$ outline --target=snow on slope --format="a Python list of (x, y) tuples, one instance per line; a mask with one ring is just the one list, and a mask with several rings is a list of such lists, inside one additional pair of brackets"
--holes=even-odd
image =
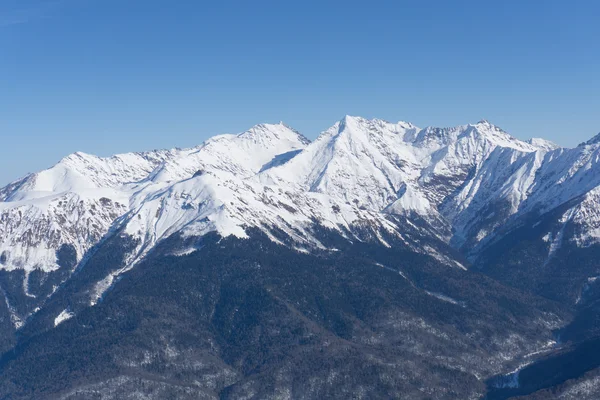
[(39, 198), (50, 196), (65, 192), (76, 192), (89, 189), (108, 188), (118, 187), (127, 183), (139, 181), (148, 175), (154, 168), (167, 159), (179, 156), (183, 152), (178, 150), (156, 151), (142, 153), (131, 153), (116, 155), (111, 157), (103, 158), (79, 152), (70, 155), (64, 158), (52, 167), (39, 173), (31, 174), (3, 189), (1, 200), (7, 202)]
[(260, 227), (273, 241), (279, 241), (272, 232), (273, 229), (281, 230), (301, 245), (323, 247), (310, 231), (316, 219), (325, 227), (333, 229), (345, 228), (350, 231), (350, 225), (359, 220), (367, 220), (378, 223), (393, 233), (393, 225), (380, 215), (371, 211), (359, 209), (356, 205), (339, 203), (329, 196), (317, 193), (287, 189), (278, 186), (266, 185), (251, 179), (245, 180), (234, 178), (223, 180), (209, 172), (202, 175), (178, 182), (156, 193), (149, 194), (128, 217), (126, 225), (126, 233), (141, 239), (137, 259), (156, 243), (176, 232), (186, 235), (200, 236), (212, 231), (218, 231), (222, 236), (233, 235), (246, 238), (244, 227)]
[(541, 165), (537, 175), (535, 185), (532, 189), (532, 197), (525, 208), (529, 210), (539, 208), (543, 212), (584, 194), (600, 185), (600, 143), (581, 145), (573, 149), (559, 149), (548, 153)]
[(379, 212), (404, 197), (395, 209), (399, 212), (415, 212), (425, 217), (435, 217), (436, 211), (430, 207), (417, 191), (412, 188), (416, 185), (426, 152), (414, 148), (409, 141), (419, 129), (411, 124), (403, 122), (394, 124), (379, 120), (367, 120), (362, 118), (347, 116), (326, 131), (314, 142), (289, 162), (266, 172), (261, 178), (265, 182), (271, 182), (282, 185), (296, 185), (306, 191), (323, 193), (345, 203), (354, 205)]
[(346, 116), (288, 163), (270, 170), (261, 176), (262, 181), (282, 185), (297, 185), (304, 190), (324, 193), (346, 203), (355, 204), (373, 211), (404, 215), (418, 215), (436, 227), (439, 237), (448, 240), (453, 235), (458, 246), (470, 239), (482, 240), (489, 232), (482, 232), (480, 220), (483, 209), (492, 202), (500, 200), (508, 203), (509, 207), (492, 224), (484, 223), (490, 233), (502, 223), (505, 217), (518, 213), (520, 206), (527, 198), (537, 169), (548, 147), (527, 143), (514, 138), (499, 128), (486, 121), (450, 128), (426, 128), (422, 130), (409, 123), (401, 122), (395, 124), (382, 121)]
[(582, 201), (565, 211), (559, 219), (561, 224), (556, 233), (550, 232), (546, 236), (551, 243), (549, 259), (556, 250), (563, 244), (565, 228), (569, 223), (573, 225), (573, 234), (568, 239), (580, 247), (585, 247), (600, 242), (600, 187), (596, 187), (588, 192), (583, 196)]
[[(450, 128), (418, 128), (407, 122), (392, 123), (347, 116), (311, 142), (284, 124), (262, 124), (238, 135), (219, 135), (192, 149), (133, 153), (104, 158), (77, 153), (67, 157), (48, 170), (32, 174), (0, 191), (0, 269), (57, 269), (55, 251), (63, 244), (74, 245), (79, 259), (112, 228), (121, 228), (141, 241), (131, 261), (138, 260), (158, 242), (172, 234), (199, 235), (212, 231), (244, 237), (246, 227), (260, 227), (276, 241), (272, 228), (285, 232), (301, 246), (321, 246), (309, 229), (314, 222), (347, 234), (358, 221), (373, 221), (376, 226), (401, 235), (391, 224), (389, 216), (418, 217), (429, 223), (437, 236), (459, 247), (471, 246), (488, 239), (507, 221), (532, 210), (547, 210), (589, 192), (589, 203), (597, 202), (591, 191), (600, 185), (598, 144), (589, 142), (574, 149), (562, 149), (542, 140), (519, 141), (487, 121)], [(585, 229), (585, 235), (595, 237), (600, 234), (592, 225)]]
[(555, 150), (560, 148), (560, 146), (551, 141), (541, 138), (532, 138), (528, 140), (527, 139), (527, 143), (532, 145), (540, 149), (549, 151), (551, 150)]
[[(74, 249), (77, 263), (110, 232), (123, 232), (133, 237), (137, 246), (128, 256), (124, 265), (98, 282), (89, 302), (96, 304), (118, 275), (132, 267), (161, 241), (174, 234), (199, 237), (209, 232), (246, 237), (248, 227), (258, 228), (274, 241), (293, 246), (300, 251), (325, 248), (314, 225), (337, 231), (350, 241), (376, 240), (385, 245), (391, 236), (416, 252), (426, 253), (451, 266), (464, 268), (440, 248), (425, 238), (436, 237), (468, 252), (495, 238), (500, 229), (527, 212), (543, 213), (568, 201), (573, 203), (560, 221), (575, 224), (574, 236), (566, 238), (555, 232), (548, 233), (558, 247), (562, 240), (571, 240), (581, 247), (600, 241), (600, 140), (591, 140), (573, 149), (564, 149), (537, 138), (524, 143), (486, 121), (450, 128), (420, 128), (405, 122), (396, 123), (346, 116), (311, 143), (297, 132), (283, 124), (260, 124), (241, 134), (215, 136), (195, 148), (123, 154), (105, 158), (80, 153), (70, 154), (50, 169), (26, 176), (0, 190), (0, 270), (25, 270), (25, 296), (28, 276), (35, 268), (46, 272), (58, 269), (57, 251), (66, 244)], [(27, 318), (14, 312), (12, 318), (20, 324)]]
[[(349, 240), (361, 240), (351, 231), (366, 220), (371, 225), (401, 238), (394, 226), (380, 210), (387, 205), (382, 199), (389, 192), (388, 200), (395, 200), (395, 188), (389, 186), (389, 176), (398, 172), (388, 166), (388, 177), (380, 175), (370, 162), (357, 156), (356, 146), (362, 146), (361, 151), (370, 146), (367, 142), (358, 143), (363, 133), (355, 128), (349, 141), (339, 136), (339, 131), (344, 130), (348, 123), (361, 123), (374, 124), (385, 129), (389, 140), (403, 141), (406, 134), (417, 129), (408, 123), (394, 125), (380, 121), (369, 121), (347, 117), (320, 137), (316, 142), (306, 146), (307, 141), (295, 132), (287, 130), (285, 135), (279, 135), (280, 142), (276, 146), (262, 138), (257, 140), (255, 130), (251, 130), (249, 137), (238, 136), (224, 148), (221, 143), (223, 136), (209, 140), (194, 156), (202, 167), (202, 173), (161, 187), (152, 186), (135, 196), (135, 204), (125, 223), (127, 233), (140, 239), (140, 246), (131, 263), (139, 259), (158, 242), (176, 232), (198, 236), (215, 230), (224, 235), (246, 236), (244, 227), (259, 227), (274, 241), (279, 241), (274, 231), (284, 232), (296, 242), (297, 248), (323, 247), (311, 230), (317, 220), (321, 226), (338, 231), (343, 235), (350, 235)], [(314, 180), (315, 171), (321, 169), (333, 170), (332, 165), (322, 165), (323, 160), (337, 164), (337, 172), (344, 165), (354, 164), (356, 175), (364, 174), (353, 184), (345, 181), (346, 189), (332, 178), (331, 183), (339, 188), (340, 192), (320, 188)], [(238, 146), (244, 148), (243, 156), (239, 156), (233, 161), (224, 156), (217, 161), (211, 155), (220, 154), (219, 149), (235, 154)], [(371, 149), (370, 156), (384, 162), (384, 158), (377, 150)], [(388, 146), (380, 145), (392, 157), (398, 158)], [(254, 148), (258, 144), (262, 150), (274, 149), (264, 154)], [(209, 157), (202, 154), (206, 148), (212, 148)], [(370, 190), (378, 197), (364, 196)], [(269, 130), (268, 138), (273, 140), (273, 131)], [(348, 192), (353, 194), (352, 201), (346, 196)], [(376, 130), (373, 136), (381, 140)], [(338, 161), (334, 155), (345, 158)], [(250, 153), (252, 160), (245, 160)], [(374, 175), (380, 180), (374, 183)], [(399, 187), (402, 179), (397, 179)]]
[[(524, 158), (517, 169), (506, 180), (502, 191), (487, 200), (488, 204), (496, 198), (496, 202), (504, 200), (505, 204), (511, 200), (513, 212), (505, 214), (505, 220), (496, 221), (496, 226), (510, 226), (520, 215), (529, 214), (541, 215), (563, 204), (569, 202), (573, 204), (564, 214), (560, 221), (562, 225), (572, 221), (578, 226), (576, 235), (571, 238), (578, 246), (586, 246), (600, 241), (600, 231), (596, 229), (600, 224), (600, 216), (597, 211), (600, 207), (600, 199), (597, 194), (600, 187), (600, 143), (592, 144), (588, 142), (572, 149), (540, 150)], [(547, 237), (562, 238), (561, 232), (549, 232)], [(487, 240), (494, 240), (493, 230), (489, 230)]]
[(180, 150), (122, 154), (106, 158), (102, 158), (78, 152), (64, 158), (51, 168), (28, 176), (1, 190), (3, 200), (0, 204), (0, 268), (9, 269), (21, 268), (27, 271), (38, 269), (49, 271), (57, 269), (56, 251), (63, 245), (69, 245), (75, 248), (78, 260), (107, 233), (114, 220), (128, 211), (130, 192), (125, 188), (127, 184), (143, 178), (167, 158), (179, 156)]
[(268, 124), (260, 124), (243, 133), (236, 135), (227, 134), (214, 137), (208, 140), (203, 144), (179, 157), (173, 157), (161, 164), (150, 174), (149, 179), (154, 182), (173, 182), (189, 178), (199, 171), (211, 171), (224, 177), (235, 176), (239, 178), (245, 178), (254, 175), (270, 163), (275, 162), (277, 158), (288, 154), (294, 154), (305, 147), (309, 142), (305, 137), (282, 123), (276, 125)]
[(78, 260), (107, 233), (117, 219), (139, 205), (140, 198), (144, 199), (148, 193), (159, 192), (173, 181), (190, 178), (199, 170), (218, 172), (241, 177), (253, 175), (280, 154), (299, 150), (307, 144), (307, 139), (282, 124), (272, 125), (263, 124), (239, 135), (224, 135), (214, 138), (195, 148), (122, 154), (106, 158), (102, 158), (82, 153), (76, 153), (64, 158), (53, 167), (35, 174), (31, 174), (1, 190), (0, 215), (0, 268), (10, 270), (19, 268), (28, 271), (35, 269), (50, 271), (57, 269), (56, 251), (63, 245), (72, 245), (76, 250)]
[(49, 271), (58, 269), (56, 252), (64, 245), (74, 246), (78, 261), (95, 244), (102, 238), (115, 219), (127, 211), (128, 197), (117, 191), (106, 189), (99, 189), (95, 191), (66, 192), (51, 196), (11, 202), (0, 203), (0, 268), (8, 270), (23, 269), (28, 272), (34, 269)]

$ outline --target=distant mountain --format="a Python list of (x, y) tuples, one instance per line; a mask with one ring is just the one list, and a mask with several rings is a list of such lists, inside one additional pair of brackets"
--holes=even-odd
[[(600, 141), (593, 139), (570, 150), (539, 138), (522, 142), (487, 121), (450, 128), (419, 128), (407, 122), (394, 123), (346, 116), (312, 142), (285, 124), (260, 124), (241, 134), (216, 136), (193, 148), (122, 154), (106, 158), (80, 153), (69, 155), (47, 170), (27, 176), (0, 189), (0, 288), (5, 300), (0, 311), (0, 348), (5, 352), (0, 364), (0, 398), (121, 398), (137, 391), (142, 397), (213, 398), (347, 398), (350, 393), (371, 398), (480, 398), (487, 385), (516, 392), (520, 382), (504, 374), (570, 346), (592, 340), (600, 333), (600, 323), (588, 323), (600, 291), (595, 282), (600, 273)], [(291, 374), (292, 365), (308, 360), (318, 367)], [(529, 384), (531, 393), (557, 381)], [(49, 383), (53, 369), (62, 383)], [(30, 372), (36, 358), (40, 368)]]

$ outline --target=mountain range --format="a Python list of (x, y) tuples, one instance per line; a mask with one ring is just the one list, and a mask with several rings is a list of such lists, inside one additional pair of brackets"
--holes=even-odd
[(260, 124), (243, 133), (216, 136), (193, 148), (122, 154), (104, 158), (79, 152), (67, 156), (47, 170), (28, 175), (0, 189), (0, 339), (0, 398), (114, 399), (121, 398), (331, 398), (500, 399), (512, 397), (576, 399), (595, 398), (600, 394), (600, 279), (600, 134), (574, 148), (563, 148), (543, 139), (520, 140), (487, 121), (450, 128), (420, 128), (410, 123), (346, 116), (312, 142), (285, 124)]

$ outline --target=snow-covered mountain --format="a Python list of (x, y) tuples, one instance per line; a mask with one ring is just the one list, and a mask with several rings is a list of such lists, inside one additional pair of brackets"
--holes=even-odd
[[(46, 393), (117, 390), (114, 399), (131, 388), (160, 397), (166, 381), (185, 391), (210, 386), (210, 397), (267, 397), (275, 388), (301, 392), (314, 383), (340, 391), (334, 374), (348, 377), (347, 394), (369, 387), (390, 388), (379, 392), (384, 399), (414, 392), (416, 398), (432, 397), (422, 390), (425, 381), (445, 398), (477, 398), (485, 392), (486, 381), (500, 391), (519, 385), (521, 368), (536, 368), (536, 359), (543, 355), (551, 365), (568, 346), (557, 343), (556, 334), (567, 343), (597, 336), (600, 266), (600, 140), (598, 136), (572, 149), (562, 148), (542, 139), (518, 140), (487, 121), (447, 128), (419, 128), (407, 122), (396, 123), (346, 116), (312, 142), (282, 123), (258, 125), (241, 134), (216, 136), (193, 148), (131, 153), (104, 158), (82, 153), (69, 155), (47, 170), (31, 174), (0, 189), (0, 301), (0, 349), (4, 352), (0, 390), (4, 395)], [(303, 374), (297, 372), (306, 353), (314, 355)], [(80, 381), (77, 370), (99, 371)], [(355, 375), (366, 365), (377, 373)], [(328, 397), (328, 392), (314, 391), (314, 398)], [(206, 386), (199, 379), (218, 377)], [(47, 388), (53, 379), (64, 383)], [(289, 378), (273, 383), (272, 376)], [(138, 383), (143, 376), (153, 383)]]
[(79, 259), (106, 234), (117, 218), (123, 216), (143, 202), (149, 194), (158, 193), (179, 181), (190, 178), (199, 170), (206, 170), (223, 177), (232, 175), (241, 179), (257, 173), (264, 164), (270, 161), (277, 155), (300, 149), (307, 143), (306, 139), (283, 125), (259, 125), (239, 135), (223, 135), (211, 139), (202, 145), (191, 149), (122, 154), (107, 158), (102, 158), (78, 152), (68, 156), (51, 168), (28, 176), (0, 190), (1, 240), (0, 249), (3, 269), (21, 268), (29, 271), (35, 269), (51, 270), (56, 268), (55, 251), (63, 244), (74, 245)]
[[(487, 121), (450, 128), (419, 128), (407, 122), (392, 123), (347, 116), (311, 142), (285, 124), (260, 124), (241, 134), (217, 136), (194, 148), (124, 154), (106, 158), (79, 153), (72, 154), (48, 169), (25, 177), (0, 190), (0, 270), (24, 270), (23, 292), (28, 293), (28, 275), (34, 271), (51, 272), (60, 269), (57, 252), (66, 246), (75, 252), (74, 272), (94, 247), (115, 233), (127, 235), (136, 243), (121, 269), (98, 284), (95, 302), (116, 276), (132, 267), (163, 240), (175, 233), (187, 238), (215, 231), (224, 236), (245, 237), (248, 228), (259, 228), (274, 241), (287, 244), (301, 251), (330, 250), (319, 238), (314, 227), (335, 230), (351, 241), (373, 239), (386, 245), (386, 235), (393, 235), (416, 251), (433, 255), (452, 266), (463, 266), (440, 249), (422, 241), (423, 236), (449, 244), (473, 259), (481, 246), (494, 241), (523, 215), (542, 214), (566, 203), (572, 204), (563, 217), (579, 226), (574, 236), (559, 240), (571, 240), (584, 247), (600, 240), (599, 192), (600, 188), (600, 141), (593, 139), (573, 149), (564, 149), (540, 138), (522, 142)], [(556, 242), (558, 232), (547, 232)]]

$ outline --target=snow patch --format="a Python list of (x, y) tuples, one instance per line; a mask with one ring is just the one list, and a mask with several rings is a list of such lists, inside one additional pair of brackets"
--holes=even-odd
[(63, 322), (73, 317), (75, 314), (67, 309), (64, 309), (54, 320), (54, 325), (55, 327), (62, 323)]
[(101, 300), (104, 295), (110, 288), (113, 284), (115, 279), (115, 274), (110, 274), (103, 279), (95, 284), (93, 291), (90, 298), (90, 306), (94, 306)]

